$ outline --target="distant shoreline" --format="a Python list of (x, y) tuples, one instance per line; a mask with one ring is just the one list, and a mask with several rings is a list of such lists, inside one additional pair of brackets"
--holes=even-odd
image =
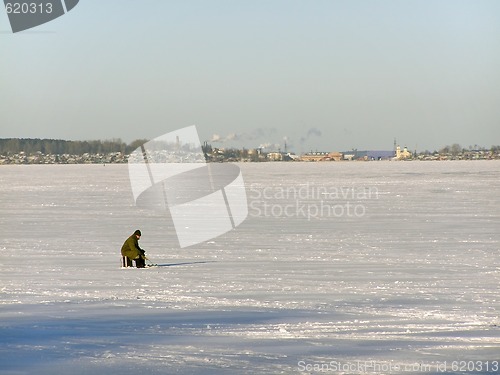
[[(40, 154), (28, 155), (23, 152), (18, 154), (0, 155), (0, 166), (5, 165), (85, 165), (128, 164), (128, 155), (120, 153), (75, 155), (65, 154), (47, 154), (49, 155)], [(397, 162), (426, 161), (476, 161), (480, 160), (485, 161), (500, 160), (500, 154), (492, 154), (488, 152), (483, 154), (459, 155), (455, 156), (451, 155), (423, 156), (398, 160), (394, 158), (378, 160), (363, 158), (352, 160), (332, 160), (310, 161), (302, 160), (298, 159), (294, 160), (276, 160), (264, 158), (260, 160), (241, 159), (233, 158), (212, 160), (208, 159), (207, 163), (222, 163), (226, 162), (237, 163), (294, 163), (307, 164), (340, 163), (373, 162)]]
[[(199, 151), (189, 151), (191, 155), (196, 155), (197, 159), (204, 159), (208, 162), (336, 162), (371, 161), (438, 161), (461, 160), (500, 160), (500, 146), (493, 146), (489, 149), (477, 145), (464, 148), (457, 144), (446, 146), (439, 151), (412, 152), (405, 147), (402, 149), (394, 144), (394, 151), (360, 151), (356, 149), (342, 152), (309, 152), (298, 156), (292, 152), (270, 151), (260, 148), (251, 149), (217, 148), (205, 142)], [(0, 165), (35, 164), (120, 164), (128, 163), (129, 155), (142, 146), (147, 140), (139, 139), (127, 144), (120, 139), (88, 141), (71, 141), (48, 139), (11, 138), (0, 139)], [(160, 155), (168, 158), (178, 158), (177, 151), (161, 150)]]

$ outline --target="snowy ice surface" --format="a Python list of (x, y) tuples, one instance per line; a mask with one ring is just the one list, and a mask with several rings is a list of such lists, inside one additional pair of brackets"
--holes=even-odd
[[(439, 373), (445, 361), (446, 373), (495, 373), (495, 361), (500, 361), (500, 161), (467, 162), (271, 163), (240, 164), (247, 189), (250, 217), (232, 232), (195, 246), (180, 250), (169, 214), (137, 208), (134, 204), (126, 165), (92, 165), (0, 166), (0, 374), (288, 374), (311, 373)], [(157, 267), (146, 269), (120, 269), (119, 252), (124, 239), (138, 228), (144, 233), (140, 242)]]

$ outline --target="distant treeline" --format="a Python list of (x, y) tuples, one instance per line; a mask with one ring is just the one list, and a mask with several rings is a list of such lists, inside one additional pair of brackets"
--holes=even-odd
[[(107, 154), (117, 152), (128, 155), (149, 140), (143, 139), (138, 139), (128, 144), (119, 139), (83, 141), (74, 141), (49, 139), (9, 138), (0, 139), (0, 155), (16, 154), (23, 152), (29, 155), (31, 154), (40, 153), (47, 155), (62, 155), (67, 154), (71, 155), (96, 154)], [(475, 145), (468, 148), (464, 148), (458, 144), (444, 147), (439, 152), (434, 150), (434, 153), (458, 155), (473, 150), (478, 151), (486, 151), (486, 148)], [(248, 150), (245, 149), (241, 150), (230, 148), (225, 148), (222, 152), (226, 158), (248, 157)], [(205, 142), (202, 149), (205, 154), (212, 154), (213, 150), (212, 146)], [(489, 151), (496, 153), (500, 153), (500, 145), (490, 147)], [(429, 150), (420, 154), (432, 154)]]
[(86, 153), (93, 154), (105, 154), (119, 152), (125, 154), (129, 154), (148, 140), (135, 140), (128, 145), (120, 139), (85, 141), (73, 141), (49, 139), (28, 139), (8, 138), (6, 139), (0, 139), (0, 155), (13, 154), (24, 152), (27, 154), (33, 154), (39, 152), (43, 154), (48, 154), (61, 155), (65, 154), (76, 155), (82, 155)]

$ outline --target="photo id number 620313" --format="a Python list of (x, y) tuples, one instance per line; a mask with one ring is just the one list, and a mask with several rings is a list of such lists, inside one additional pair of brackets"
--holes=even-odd
[(52, 3), (45, 3), (23, 2), (16, 2), (14, 3), (5, 3), (5, 8), (8, 14), (40, 14), (45, 13), (50, 14), (53, 10)]

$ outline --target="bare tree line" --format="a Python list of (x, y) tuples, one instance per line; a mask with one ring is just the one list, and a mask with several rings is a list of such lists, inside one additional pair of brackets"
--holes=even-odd
[(105, 154), (117, 152), (124, 154), (129, 154), (138, 147), (139, 147), (148, 140), (135, 140), (128, 145), (120, 139), (83, 141), (73, 141), (50, 139), (5, 138), (7, 139), (0, 139), (0, 155), (15, 154), (22, 152), (29, 154), (33, 154), (38, 153), (59, 155), (68, 154), (72, 155), (95, 154)]

